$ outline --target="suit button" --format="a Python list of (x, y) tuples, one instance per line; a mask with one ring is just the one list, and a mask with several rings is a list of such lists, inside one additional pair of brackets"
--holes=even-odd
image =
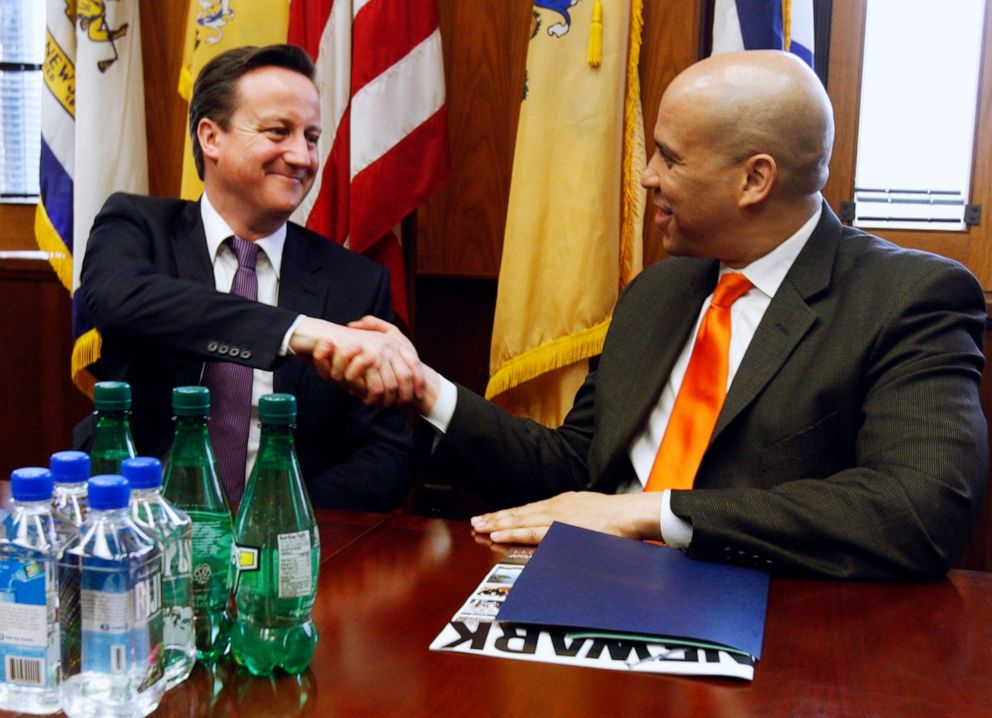
[(246, 359), (246, 360), (251, 358), (252, 354), (253, 353), (249, 350), (245, 349), (241, 351), (241, 358)]
[(218, 346), (218, 342), (216, 341), (210, 341), (207, 345), (207, 350), (211, 352), (213, 352), (217, 351)]
[(227, 355), (229, 351), (229, 346), (225, 344), (223, 344), (218, 347), (217, 352), (218, 353), (222, 355)]

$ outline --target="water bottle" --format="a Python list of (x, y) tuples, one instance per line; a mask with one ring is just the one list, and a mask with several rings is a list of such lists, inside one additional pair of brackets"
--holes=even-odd
[(234, 568), (231, 560), (233, 539), (233, 519), (229, 503), (217, 472), (215, 456), (210, 443), (207, 421), (210, 409), (210, 394), (206, 387), (186, 386), (173, 388), (172, 403), (176, 423), (174, 439), (166, 466), (163, 494), (172, 504), (184, 510), (192, 520), (192, 548), (194, 621), (198, 661), (214, 662), (228, 651), (231, 621), (227, 608), (233, 584)]
[(317, 630), (311, 619), (311, 611), (315, 600), (319, 559), (319, 537), (312, 508), (302, 478), (294, 447), (293, 431), (296, 414), (296, 399), (290, 394), (271, 394), (260, 398), (259, 409), (261, 432), (259, 451), (235, 520), (236, 584), (234, 592), (237, 614), (231, 637), (231, 651), (235, 660), (255, 675), (271, 675), (278, 667), (291, 674), (302, 673), (309, 664), (317, 642)]
[(162, 594), (163, 640), (166, 666), (165, 672), (168, 688), (173, 687), (187, 678), (194, 667), (196, 650), (193, 623), (191, 557), (192, 527), (188, 516), (161, 496), (162, 468), (158, 458), (138, 457), (122, 461), (121, 473), (131, 484), (130, 510), (132, 519), (150, 534), (155, 534), (162, 544)]
[(96, 382), (94, 389), (94, 401), (96, 418), (91, 447), (91, 470), (93, 475), (106, 474), (119, 474), (120, 464), (123, 459), (134, 457), (136, 452), (130, 430), (129, 417), (131, 405), (131, 387), (127, 382)]
[(53, 713), (59, 710), (58, 678), (60, 665), (59, 628), (57, 621), (57, 586), (55, 565), (58, 546), (51, 505), (53, 483), (49, 470), (42, 468), (15, 469), (11, 476), (12, 508), (0, 525), (0, 709), (37, 714)]
[(91, 474), (91, 465), (90, 458), (85, 452), (75, 451), (60, 451), (50, 457), (50, 471), (55, 484), (52, 500), (54, 517), (61, 544), (66, 543), (66, 537), (79, 530), (88, 508), (87, 483)]
[[(86, 453), (77, 451), (63, 451), (51, 455), (50, 468), (55, 485), (53, 497), (53, 513), (60, 546), (64, 546), (79, 530), (88, 510), (87, 487), (91, 467), (90, 458)], [(79, 592), (78, 574), (63, 575), (61, 571), (58, 580), (60, 599), (60, 631), (62, 668), (63, 672), (78, 673), (81, 647), (81, 621), (79, 601), (68, 599)]]
[(59, 559), (60, 575), (75, 575), (81, 590), (69, 599), (79, 602), (82, 625), (81, 659), (78, 672), (63, 671), (60, 695), (63, 710), (72, 718), (83, 716), (97, 718), (143, 716), (151, 713), (158, 705), (166, 688), (164, 653), (162, 643), (161, 579), (161, 552), (156, 539), (134, 523), (129, 514), (130, 486), (125, 478), (115, 475), (99, 475), (91, 478), (88, 485), (90, 509), (79, 535), (64, 546)]

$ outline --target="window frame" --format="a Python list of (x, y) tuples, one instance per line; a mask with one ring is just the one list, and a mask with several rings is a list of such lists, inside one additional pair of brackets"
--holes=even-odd
[[(987, 292), (992, 290), (992, 11), (989, 0), (985, 0), (985, 10), (972, 170), (971, 203), (982, 204), (981, 222), (960, 231), (873, 229), (866, 230), (902, 246), (929, 251), (955, 259), (970, 268)], [(866, 10), (868, 0), (833, 0), (831, 24), (830, 59), (827, 88), (834, 107), (836, 134), (830, 166), (830, 178), (823, 194), (835, 212), (853, 198)], [(920, 146), (925, 147), (925, 138), (921, 138)]]

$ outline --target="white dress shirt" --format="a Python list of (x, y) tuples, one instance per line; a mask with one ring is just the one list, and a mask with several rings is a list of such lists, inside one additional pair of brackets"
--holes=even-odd
[[(237, 253), (224, 241), (235, 234), (209, 201), (208, 195), (204, 192), (200, 205), (208, 251), (213, 263), (215, 286), (218, 291), (226, 293), (230, 292), (238, 266)], [(255, 241), (259, 249), (256, 266), (257, 284), (257, 301), (273, 306), (278, 304), (280, 270), (287, 230), (285, 223), (270, 235)], [(249, 476), (257, 454), (260, 436), (258, 413), (259, 397), (273, 392), (273, 372), (259, 369), (253, 369), (252, 408), (248, 441), (245, 480)], [(282, 357), (289, 354), (289, 339), (303, 316), (299, 315), (285, 335), (279, 353)]]
[[(731, 306), (731, 336), (729, 350), (727, 388), (729, 388), (767, 308), (792, 265), (813, 232), (822, 214), (821, 206), (803, 226), (773, 250), (741, 269), (732, 269), (721, 264), (720, 275), (730, 272), (742, 273), (754, 286)], [(672, 409), (686, 371), (699, 327), (712, 298), (712, 293), (703, 302), (694, 328), (673, 367), (655, 408), (649, 416), (644, 429), (632, 442), (629, 451), (636, 478), (618, 487), (617, 494), (643, 491), (669, 421)], [(666, 544), (679, 548), (688, 547), (692, 536), (692, 525), (675, 515), (670, 508), (670, 490), (664, 490), (660, 522), (662, 537)], [(441, 384), (435, 405), (425, 419), (443, 434), (449, 424), (457, 404), (457, 390), (449, 380), (441, 376)]]

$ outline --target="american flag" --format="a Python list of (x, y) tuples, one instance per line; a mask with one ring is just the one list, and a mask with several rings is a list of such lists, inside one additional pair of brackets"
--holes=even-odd
[(323, 128), (321, 151), (322, 172), (310, 194), (293, 219), (341, 244), (375, 259), (391, 270), (394, 307), (401, 318), (407, 319), (402, 250), (393, 229), (444, 181), (449, 165), (442, 51), (435, 0), (294, 0), (290, 7), (289, 41), (305, 48), (316, 60)]

